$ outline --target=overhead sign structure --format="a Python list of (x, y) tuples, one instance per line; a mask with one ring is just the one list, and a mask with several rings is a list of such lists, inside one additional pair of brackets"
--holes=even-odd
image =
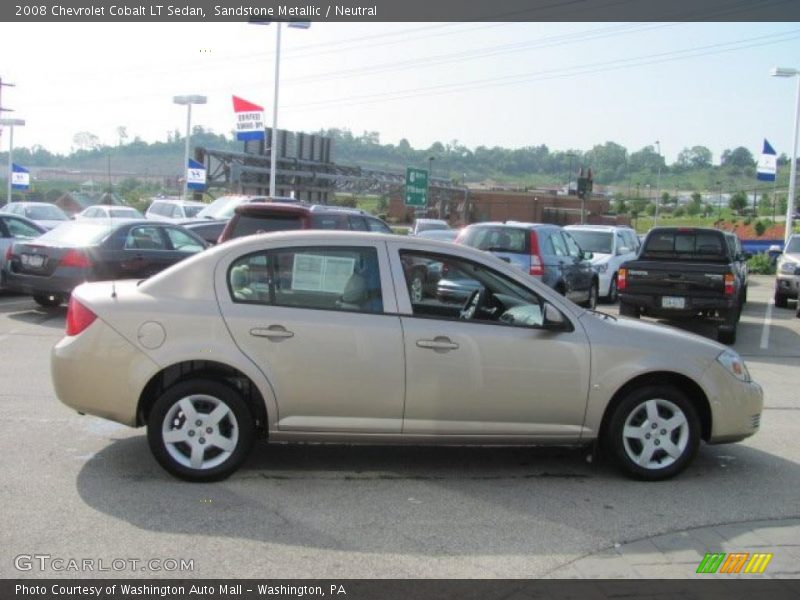
[(187, 168), (186, 180), (188, 189), (203, 191), (206, 186), (206, 170), (202, 164), (189, 158)]
[(232, 96), (233, 102), (233, 106), (236, 117), (236, 135), (238, 141), (261, 140), (265, 140), (265, 128), (264, 109), (263, 107), (236, 96)]
[(11, 185), (12, 189), (19, 190), (27, 190), (30, 185), (30, 175), (28, 170), (16, 164), (12, 164)]
[(774, 182), (776, 180), (777, 166), (777, 159), (775, 151), (766, 139), (764, 139), (763, 150), (758, 162), (757, 171), (757, 180)]
[(426, 207), (428, 194), (428, 171), (423, 169), (418, 169), (409, 167), (406, 172), (405, 193), (405, 206)]

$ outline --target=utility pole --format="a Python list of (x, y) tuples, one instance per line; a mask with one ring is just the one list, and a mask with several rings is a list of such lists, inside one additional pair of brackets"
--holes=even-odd
[[(2, 78), (0, 75), (0, 117), (2, 112), (13, 112), (13, 109), (9, 109), (2, 106), (2, 91), (3, 87), (15, 87), (15, 84), (11, 83), (4, 83)], [(2, 135), (2, 128), (0, 128), (0, 138)]]

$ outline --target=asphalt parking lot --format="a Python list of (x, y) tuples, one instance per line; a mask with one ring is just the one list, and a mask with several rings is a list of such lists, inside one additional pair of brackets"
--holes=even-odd
[[(703, 446), (693, 465), (679, 478), (658, 484), (629, 481), (601, 461), (588, 461), (584, 451), (565, 449), (379, 447), (260, 444), (244, 467), (228, 480), (217, 484), (188, 484), (171, 478), (153, 461), (143, 430), (133, 430), (71, 411), (55, 400), (49, 376), (49, 348), (62, 336), (66, 309), (43, 310), (26, 297), (0, 294), (0, 476), (0, 577), (117, 576), (212, 577), (545, 577), (579, 558), (632, 541), (692, 528), (760, 520), (777, 529), (800, 515), (800, 445), (796, 444), (800, 423), (800, 321), (790, 309), (773, 308), (771, 278), (753, 277), (735, 348), (745, 357), (754, 379), (764, 386), (766, 407), (759, 434), (737, 445)], [(37, 554), (82, 560), (149, 559), (193, 560), (191, 572), (142, 570), (140, 566), (105, 572), (20, 571), (14, 566), (16, 556)], [(707, 325), (691, 324), (692, 331), (712, 335)], [(600, 309), (616, 314), (616, 306), (601, 305)]]

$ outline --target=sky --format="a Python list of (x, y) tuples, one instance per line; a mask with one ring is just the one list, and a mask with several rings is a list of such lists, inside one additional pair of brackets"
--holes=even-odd
[[(356, 134), (376, 130), (382, 143), (396, 143), (404, 137), (414, 148), (426, 148), (436, 141), (475, 146), (523, 147), (544, 144), (554, 150), (581, 149), (614, 140), (633, 152), (658, 141), (669, 164), (683, 148), (701, 144), (712, 150), (715, 163), (724, 149), (745, 146), (757, 156), (766, 137), (778, 152), (790, 155), (797, 91), (795, 80), (769, 77), (771, 67), (800, 67), (800, 23), (313, 23), (309, 30), (283, 28), (280, 70), (279, 127), (311, 133), (322, 128), (348, 128)], [(16, 86), (2, 89), (2, 105), (16, 110), (10, 116), (26, 119), (26, 126), (15, 129), (15, 147), (41, 145), (53, 152), (68, 153), (75, 145), (73, 135), (86, 131), (98, 136), (103, 144), (118, 144), (118, 126), (148, 142), (166, 140), (168, 131), (186, 131), (186, 108), (172, 103), (174, 95), (199, 94), (208, 96), (208, 104), (194, 107), (192, 124), (226, 134), (234, 128), (232, 94), (264, 106), (270, 126), (274, 83), (275, 27), (233, 23), (0, 23), (0, 78)], [(3, 133), (0, 149), (7, 150), (8, 138)]]

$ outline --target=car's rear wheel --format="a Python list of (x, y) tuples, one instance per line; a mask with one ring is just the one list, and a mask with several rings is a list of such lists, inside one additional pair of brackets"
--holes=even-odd
[(647, 480), (661, 480), (675, 476), (689, 464), (698, 449), (700, 440), (700, 424), (696, 409), (682, 391), (669, 385), (655, 385), (635, 389), (627, 394), (614, 410), (608, 425), (606, 439), (602, 440), (615, 459), (619, 467), (632, 477)]
[(620, 300), (619, 309), (619, 314), (622, 316), (634, 318), (639, 318), (640, 316), (639, 310), (637, 306), (624, 301)]
[(47, 308), (56, 307), (62, 304), (64, 300), (64, 296), (60, 294), (38, 293), (40, 294), (34, 294), (33, 297), (34, 301), (41, 306)]
[(774, 299), (774, 305), (779, 308), (786, 308), (788, 305), (788, 298), (786, 295), (775, 292)]
[(238, 392), (222, 383), (208, 379), (195, 379), (179, 383), (165, 390), (154, 404), (148, 419), (148, 439), (151, 450), (159, 464), (174, 476), (191, 481), (216, 481), (226, 478), (240, 466), (250, 452), (254, 438), (254, 422), (248, 406)]

